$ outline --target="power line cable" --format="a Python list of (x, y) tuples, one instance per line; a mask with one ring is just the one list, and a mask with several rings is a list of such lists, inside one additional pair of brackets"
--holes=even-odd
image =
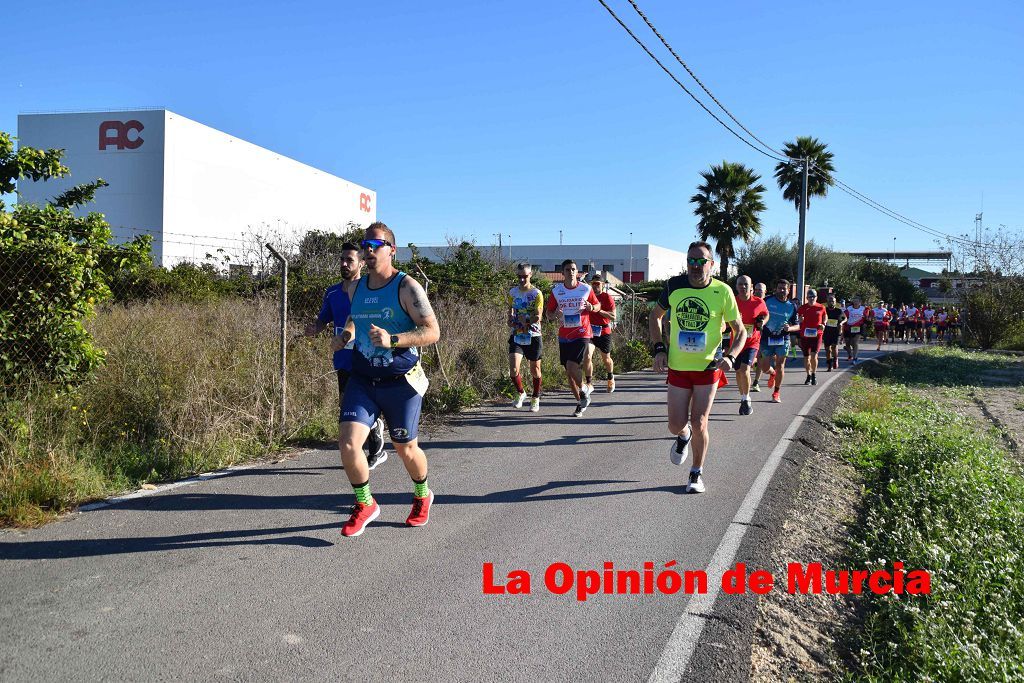
[(726, 108), (704, 84), (676, 52), (639, 7), (634, 0), (628, 0), (631, 5), (636, 12), (673, 56), (676, 60), (722, 111), (746, 133), (766, 149), (779, 156), (794, 161), (802, 161), (789, 156), (784, 152), (778, 150), (766, 143), (744, 125)]
[[(746, 127), (722, 104), (680, 57), (639, 7), (634, 0), (627, 0), (645, 23), (693, 79), (725, 114), (746, 133), (771, 153), (762, 150), (728, 126), (675, 77), (628, 27), (603, 0), (597, 0), (646, 53), (708, 114), (735, 136), (756, 151), (781, 163), (803, 163), (805, 159), (791, 157), (767, 144)], [(838, 179), (834, 173), (820, 173), (828, 180), (842, 191), (886, 216), (933, 237), (943, 238), (963, 245), (995, 247), (992, 244), (971, 240), (935, 229), (906, 217), (863, 194)], [(814, 170), (814, 163), (810, 160), (810, 168)]]
[(668, 76), (681, 88), (710, 116), (738, 139), (759, 153), (777, 161), (786, 161), (786, 158), (780, 158), (774, 154), (767, 152), (756, 146), (747, 139), (738, 133), (723, 121), (713, 112), (697, 97), (664, 65), (603, 0), (597, 0), (629, 35)]

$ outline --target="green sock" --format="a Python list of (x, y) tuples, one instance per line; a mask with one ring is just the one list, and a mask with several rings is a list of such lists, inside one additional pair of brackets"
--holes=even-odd
[(413, 480), (414, 486), (414, 495), (418, 498), (423, 498), (429, 495), (429, 489), (426, 476), (422, 481)]
[(359, 485), (353, 485), (356, 499), (357, 502), (366, 505), (371, 504), (373, 500), (369, 484), (369, 480), (363, 484)]

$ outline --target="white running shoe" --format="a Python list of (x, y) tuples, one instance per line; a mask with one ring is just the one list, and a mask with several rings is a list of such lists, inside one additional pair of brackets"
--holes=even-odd
[(688, 483), (685, 489), (686, 493), (704, 493), (706, 490), (702, 477), (699, 473), (691, 471), (689, 477)]
[(592, 401), (591, 397), (589, 392), (587, 393), (581, 393), (580, 405), (584, 411), (588, 408)]
[(521, 392), (516, 400), (512, 406), (517, 409), (522, 408), (527, 397), (528, 396), (526, 392)]
[(614, 378), (609, 378), (607, 381), (607, 393), (614, 393), (616, 387)]
[(593, 392), (593, 385), (584, 383), (581, 387), (581, 394), (588, 396)]
[(535, 413), (539, 412), (540, 406), (540, 398), (534, 398), (531, 400), (530, 411)]
[(692, 434), (684, 441), (678, 436), (673, 441), (670, 446), (670, 462), (675, 465), (679, 466), (686, 460), (689, 454), (689, 444)]

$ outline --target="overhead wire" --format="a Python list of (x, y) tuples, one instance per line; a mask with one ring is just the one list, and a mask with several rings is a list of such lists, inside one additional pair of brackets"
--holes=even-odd
[[(813, 161), (791, 156), (767, 144), (737, 119), (718, 99), (676, 52), (634, 0), (627, 0), (635, 11), (676, 60), (721, 110), (742, 130), (765, 149), (759, 148), (731, 128), (716, 115), (675, 76), (649, 49), (603, 0), (597, 0), (619, 24), (662, 70), (675, 82), (707, 113), (732, 134), (756, 151), (780, 163), (799, 164), (809, 161), (810, 171), (815, 168)], [(976, 240), (972, 240), (936, 229), (909, 218), (872, 199), (838, 179), (834, 172), (825, 174), (832, 184), (845, 193), (886, 216), (926, 234), (961, 244), (973, 246), (996, 246)]]

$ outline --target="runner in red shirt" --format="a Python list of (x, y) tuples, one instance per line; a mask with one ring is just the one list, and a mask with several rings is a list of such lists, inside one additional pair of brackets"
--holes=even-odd
[(750, 415), (752, 411), (749, 393), (751, 381), (750, 368), (754, 365), (760, 344), (761, 330), (769, 314), (763, 299), (752, 294), (753, 289), (751, 278), (745, 275), (737, 278), (736, 285), (737, 294), (736, 299), (741, 316), (741, 321), (747, 332), (747, 341), (742, 351), (737, 355), (736, 366), (736, 376), (740, 397), (739, 415)]
[(800, 347), (804, 355), (804, 364), (807, 375), (804, 384), (816, 385), (816, 371), (826, 323), (827, 314), (825, 306), (817, 302), (817, 294), (815, 289), (809, 289), (807, 296), (807, 303), (801, 306), (797, 311), (800, 319), (800, 329), (799, 333)]
[[(614, 364), (611, 354), (612, 341), (611, 337), (615, 315), (615, 301), (606, 290), (606, 283), (599, 275), (591, 279), (591, 285), (600, 304), (600, 311), (590, 313), (591, 329), (593, 334), (591, 354), (595, 347), (601, 354), (607, 373), (607, 392), (611, 393), (615, 391)], [(585, 381), (592, 386), (591, 377), (587, 377)], [(592, 374), (592, 361), (589, 366)]]

